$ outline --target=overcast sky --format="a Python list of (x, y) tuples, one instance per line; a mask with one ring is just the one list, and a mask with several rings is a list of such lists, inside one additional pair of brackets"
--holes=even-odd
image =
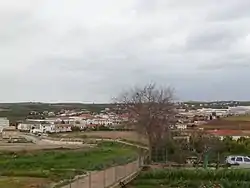
[(0, 6), (0, 102), (31, 101), (54, 102), (60, 101), (71, 102), (107, 102), (121, 91), (134, 85), (146, 84), (153, 81), (161, 85), (168, 85), (175, 88), (177, 96), (180, 100), (250, 100), (250, 87), (248, 87), (250, 78), (250, 0), (95, 0), (1, 0)]

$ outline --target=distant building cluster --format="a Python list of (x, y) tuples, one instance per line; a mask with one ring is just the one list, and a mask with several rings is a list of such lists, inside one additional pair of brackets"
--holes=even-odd
[(63, 113), (54, 117), (50, 117), (43, 119), (25, 119), (27, 120), (18, 124), (17, 129), (21, 131), (28, 131), (34, 133), (50, 133), (69, 132), (76, 128), (79, 130), (93, 129), (97, 129), (101, 127), (111, 128), (115, 128), (120, 126), (123, 122), (127, 121), (128, 119), (125, 114), (121, 115), (118, 115), (114, 113), (110, 112), (103, 113), (97, 114), (94, 115), (89, 112), (83, 111), (85, 112), (72, 112), (68, 113)]
[(237, 116), (241, 115), (248, 114), (250, 113), (250, 106), (239, 106), (235, 107), (229, 107), (226, 109), (222, 109), (204, 108), (200, 108), (193, 110), (188, 110), (184, 108), (180, 108), (176, 110), (178, 110), (177, 117), (178, 121), (176, 125), (177, 130), (178, 129), (186, 129), (190, 128), (197, 127), (200, 125), (207, 123), (208, 121), (217, 119), (230, 116)]
[[(20, 122), (14, 126), (10, 127), (10, 121), (6, 118), (0, 118), (0, 131), (5, 133), (1, 135), (7, 135), (15, 130), (29, 132), (37, 134), (41, 133), (53, 133), (70, 132), (76, 130), (84, 131), (87, 130), (98, 130), (107, 128), (110, 129), (118, 129), (126, 128), (126, 124), (129, 120), (129, 116), (126, 114), (118, 114), (112, 111), (108, 108), (106, 108), (99, 113), (94, 113), (87, 110), (83, 109), (79, 111), (75, 110), (65, 110), (63, 109), (58, 112), (54, 112), (46, 111), (39, 113), (35, 111), (31, 111), (29, 114), (29, 117), (33, 117)], [(250, 113), (250, 106), (235, 106), (224, 108), (218, 108), (204, 107), (204, 104), (196, 104), (200, 108), (193, 108), (188, 105), (184, 104), (179, 104), (177, 108), (176, 122), (169, 128), (179, 130), (202, 129), (200, 125), (206, 124), (208, 121), (216, 119), (234, 115), (235, 116)], [(39, 115), (43, 114), (45, 117), (41, 118)], [(219, 132), (210, 132), (215, 135)], [(40, 118), (36, 118), (37, 114)]]

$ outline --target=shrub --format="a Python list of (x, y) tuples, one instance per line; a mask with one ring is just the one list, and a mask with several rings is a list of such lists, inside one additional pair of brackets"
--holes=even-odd
[(249, 170), (236, 169), (226, 170), (228, 169), (216, 170), (192, 169), (169, 169), (165, 170), (154, 170), (147, 172), (142, 172), (136, 180), (132, 184), (136, 187), (143, 187), (152, 188), (156, 187), (160, 185), (163, 187), (202, 187), (213, 187), (215, 184), (223, 186), (223, 188), (249, 187), (250, 187), (250, 175)]

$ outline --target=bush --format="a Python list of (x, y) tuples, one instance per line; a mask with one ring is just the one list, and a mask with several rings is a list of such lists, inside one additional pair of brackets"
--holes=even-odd
[(221, 170), (215, 170), (193, 169), (169, 169), (165, 170), (157, 170), (146, 172), (142, 172), (134, 182), (132, 183), (134, 187), (143, 187), (152, 188), (157, 187), (160, 185), (163, 187), (199, 187), (203, 186), (208, 187), (214, 186), (215, 184), (223, 186), (225, 188), (248, 187), (250, 187), (250, 175), (249, 170), (242, 170), (238, 169), (230, 170), (225, 169)]
[(80, 127), (76, 126), (74, 126), (71, 128), (72, 132), (80, 132), (81, 131)]

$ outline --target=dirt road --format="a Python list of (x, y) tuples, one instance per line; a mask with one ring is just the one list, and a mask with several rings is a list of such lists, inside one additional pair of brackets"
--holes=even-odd
[(64, 148), (75, 149), (85, 147), (93, 147), (93, 145), (87, 144), (78, 143), (74, 144), (67, 142), (56, 141), (52, 141), (44, 139), (42, 139), (33, 135), (21, 133), (20, 136), (26, 139), (27, 140), (33, 142), (31, 143), (9, 143), (0, 141), (0, 151), (13, 151), (32, 150), (36, 150), (51, 149)]

